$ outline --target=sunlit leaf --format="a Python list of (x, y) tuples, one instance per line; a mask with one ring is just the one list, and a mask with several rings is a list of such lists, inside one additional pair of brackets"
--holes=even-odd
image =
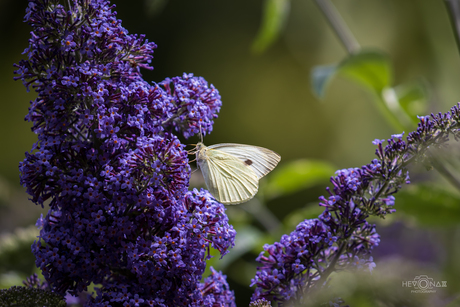
[(267, 184), (265, 187), (265, 195), (268, 199), (280, 196), (284, 196), (318, 184), (323, 183), (329, 179), (333, 175), (336, 168), (327, 162), (311, 160), (302, 159), (281, 165), (268, 177)]
[(391, 64), (389, 58), (383, 53), (375, 51), (363, 51), (349, 57), (340, 63), (339, 68), (339, 73), (352, 79), (357, 82), (378, 93), (379, 93), (386, 87), (391, 86), (392, 80), (392, 73)]
[(36, 226), (28, 226), (30, 227), (16, 229), (14, 233), (6, 234), (2, 234), (0, 237), (0, 274), (10, 271), (14, 271), (25, 274), (30, 274), (34, 267), (34, 257), (31, 251), (30, 247), (36, 238), (39, 232)]
[(379, 95), (380, 95), (383, 89), (391, 86), (392, 78), (392, 73), (391, 64), (388, 57), (383, 53), (375, 51), (362, 51), (346, 58), (337, 65), (317, 66), (312, 69), (311, 78), (312, 90), (319, 98), (323, 98), (327, 86), (334, 76), (339, 75), (345, 76), (364, 86)]
[(460, 196), (454, 193), (433, 185), (414, 185), (406, 188), (399, 192), (395, 197), (396, 198), (395, 207), (398, 212), (402, 212), (410, 216), (415, 218), (418, 223), (422, 225), (439, 226), (457, 225), (460, 224)]
[(399, 85), (394, 88), (400, 105), (404, 110), (410, 117), (414, 123), (420, 122), (416, 115), (423, 115), (427, 113), (428, 102), (427, 95), (427, 89), (424, 83), (420, 82), (414, 82), (414, 83)]
[(325, 90), (329, 82), (333, 77), (336, 73), (337, 69), (337, 65), (326, 65), (324, 66), (317, 66), (312, 69), (312, 77), (311, 75), (312, 89), (314, 94), (320, 98), (324, 98)]
[(293, 231), (299, 223), (307, 219), (312, 219), (316, 218), (324, 211), (324, 207), (319, 206), (319, 202), (315, 203), (310, 203), (304, 206), (303, 208), (293, 211), (286, 216), (283, 221), (283, 227), (287, 233)]
[(261, 26), (255, 39), (252, 46), (252, 51), (255, 53), (260, 53), (266, 50), (278, 37), (284, 25), (286, 20), (289, 13), (290, 5), (290, 0), (265, 0)]
[(207, 272), (202, 276), (207, 276), (210, 272), (209, 267), (212, 266), (217, 270), (223, 270), (232, 263), (246, 253), (252, 250), (256, 244), (260, 241), (260, 239), (263, 235), (261, 231), (254, 227), (250, 226), (246, 226), (243, 228), (237, 228), (237, 234), (235, 240), (238, 243), (220, 260), (220, 255), (217, 250), (211, 249), (211, 255), (214, 256), (211, 260), (208, 260), (207, 267)]

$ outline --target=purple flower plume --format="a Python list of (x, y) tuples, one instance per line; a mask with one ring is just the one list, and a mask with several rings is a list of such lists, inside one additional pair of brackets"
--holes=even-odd
[(213, 267), (210, 267), (212, 273), (209, 277), (204, 280), (204, 283), (200, 284), (200, 289), (204, 297), (204, 301), (197, 305), (191, 305), (197, 307), (205, 305), (206, 306), (215, 306), (236, 307), (234, 300), (234, 293), (230, 290), (227, 282), (226, 281), (226, 276), (221, 273), (216, 271)]
[[(217, 272), (203, 285), (199, 284), (212, 246), (224, 256), (234, 244), (235, 231), (228, 221), (223, 205), (215, 201), (207, 191), (188, 191), (190, 171), (187, 152), (175, 133), (188, 137), (198, 133), (201, 127), (204, 134), (211, 132), (213, 121), (221, 107), (220, 94), (202, 78), (187, 74), (152, 85), (143, 80), (139, 68), (153, 69), (150, 64), (156, 44), (147, 41), (143, 35), (129, 35), (107, 0), (30, 0), (24, 19), (32, 28), (29, 46), (24, 52), (28, 58), (17, 64), (17, 73), (27, 88), (32, 87), (39, 96), (31, 103), (26, 120), (31, 121), (38, 140), (20, 164), (21, 181), (35, 204), (50, 206), (49, 214), (37, 223), (41, 229), (39, 239), (32, 247), (36, 262), (54, 292), (77, 295), (93, 283), (98, 285), (96, 296), (87, 302), (87, 306), (188, 306), (192, 303), (203, 306), (222, 301), (234, 301), (224, 280)], [(206, 283), (215, 285), (212, 291), (203, 291)]]
[(429, 149), (444, 146), (449, 139), (449, 134), (453, 135), (457, 142), (460, 138), (460, 102), (445, 114), (433, 114), (429, 117), (421, 117), (417, 130), (408, 134), (407, 139), (403, 140), (403, 134), (393, 135), (384, 147), (384, 140), (375, 140), (377, 158), (370, 163), (359, 168), (344, 169), (336, 172), (336, 176), (331, 178), (332, 189), (327, 188), (329, 197), (320, 196), (320, 205), (326, 209), (317, 219), (302, 221), (291, 234), (282, 236), (280, 242), (265, 245), (257, 260), (260, 264), (251, 285), (256, 287), (252, 300), (264, 299), (278, 301), (282, 306), (305, 302), (310, 291), (325, 285), (329, 276), (333, 271), (351, 268), (372, 270), (375, 266), (370, 253), (380, 240), (373, 224), (369, 224), (366, 220), (371, 215), (381, 217), (394, 212), (394, 195), (405, 183), (409, 183), (407, 164), (414, 162), (430, 163)]

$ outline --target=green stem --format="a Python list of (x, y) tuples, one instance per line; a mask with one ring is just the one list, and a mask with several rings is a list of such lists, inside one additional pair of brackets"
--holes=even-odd
[(243, 209), (248, 212), (256, 219), (272, 234), (277, 234), (277, 231), (280, 229), (281, 225), (280, 221), (277, 218), (258, 198), (253, 198), (250, 205), (245, 206), (247, 205), (239, 206)]
[(314, 0), (330, 24), (336, 34), (346, 49), (349, 54), (353, 54), (359, 52), (361, 48), (358, 42), (350, 30), (340, 14), (330, 0)]
[(397, 132), (406, 131), (410, 131), (416, 128), (415, 124), (411, 120), (411, 119), (407, 114), (401, 107), (399, 103), (398, 98), (393, 87), (383, 89), (378, 98), (379, 101), (377, 103), (383, 115), (387, 121)]
[(447, 180), (457, 189), (460, 191), (460, 182), (448, 168), (443, 160), (441, 160), (438, 158), (431, 156), (430, 161), (433, 167)]
[[(359, 52), (361, 48), (358, 42), (338, 11), (330, 0), (315, 0), (315, 1), (334, 31), (337, 36), (350, 55)], [(413, 126), (411, 120), (401, 108), (399, 104), (394, 90), (390, 88), (384, 90), (376, 95), (378, 96), (377, 106), (389, 124), (397, 131), (412, 130)]]
[(445, 4), (449, 13), (452, 29), (453, 29), (458, 51), (460, 52), (460, 4), (458, 0), (445, 0)]
[(334, 271), (335, 267), (336, 264), (347, 244), (348, 239), (343, 242), (342, 243), (339, 248), (336, 252), (332, 260), (326, 270), (319, 274), (321, 275), (321, 276), (317, 284), (319, 285), (323, 285), (326, 281), (330, 274)]
[(375, 94), (377, 95), (376, 102), (377, 107), (380, 111), (380, 112), (386, 120), (389, 125), (397, 132), (400, 132), (405, 131), (404, 125), (401, 124), (401, 123), (395, 115), (390, 109), (388, 106), (388, 102), (387, 101), (383, 96), (384, 96), (383, 91), (382, 93), (379, 97), (377, 93)]

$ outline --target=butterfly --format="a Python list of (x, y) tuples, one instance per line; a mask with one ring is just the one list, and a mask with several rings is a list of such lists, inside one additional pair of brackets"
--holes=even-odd
[(282, 157), (275, 152), (265, 148), (256, 146), (230, 143), (226, 143), (206, 146), (201, 142), (196, 145), (196, 159), (198, 167), (201, 169), (207, 188), (216, 200), (224, 204), (237, 204), (245, 202), (253, 198), (257, 192), (259, 179), (263, 177), (275, 168)]

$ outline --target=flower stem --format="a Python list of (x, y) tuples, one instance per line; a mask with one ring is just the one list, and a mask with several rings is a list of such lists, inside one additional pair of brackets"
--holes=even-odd
[(277, 232), (280, 228), (281, 224), (277, 217), (257, 198), (252, 199), (251, 205), (241, 206), (244, 210), (250, 213), (256, 219), (272, 234), (277, 234)]
[(316, 284), (320, 285), (323, 285), (327, 280), (327, 279), (332, 272), (334, 271), (335, 267), (336, 264), (347, 244), (346, 242), (342, 242), (339, 248), (336, 253), (331, 262), (325, 271), (322, 272), (321, 275), (319, 282)]
[(434, 168), (447, 180), (458, 190), (460, 191), (460, 182), (448, 168), (445, 162), (437, 158), (432, 156), (430, 160), (431, 163)]
[(457, 0), (445, 0), (445, 4), (449, 13), (450, 21), (451, 21), (451, 25), (453, 29), (456, 42), (458, 50), (460, 54), (460, 2)]
[(336, 34), (346, 49), (349, 54), (353, 54), (358, 52), (361, 48), (359, 44), (340, 14), (330, 0), (314, 0), (330, 24)]

